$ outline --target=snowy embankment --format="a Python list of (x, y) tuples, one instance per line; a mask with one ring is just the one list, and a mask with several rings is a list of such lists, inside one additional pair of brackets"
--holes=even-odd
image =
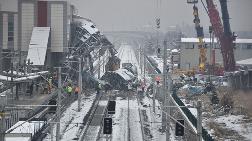
[[(198, 94), (199, 95), (194, 95), (194, 97), (199, 97), (196, 99), (202, 99), (203, 105), (203, 112), (202, 114), (203, 118), (202, 123), (203, 127), (207, 129), (210, 135), (216, 140), (244, 140), (248, 141), (252, 140), (252, 125), (251, 120), (248, 116), (236, 114), (236, 115), (229, 114), (225, 114), (220, 111), (216, 112), (218, 110), (208, 110), (212, 108), (212, 105), (209, 105), (210, 102), (207, 94), (202, 95)], [(186, 106), (192, 106), (196, 103), (195, 99), (188, 100), (186, 101), (185, 99), (181, 99)], [(194, 116), (197, 117), (197, 109), (195, 108), (189, 108), (189, 109)], [(188, 88), (188, 85), (185, 85), (185, 86), (181, 88), (181, 92), (183, 89), (183, 91)]]
[[(65, 110), (60, 119), (60, 133), (61, 135), (62, 141), (67, 141), (72, 140), (75, 138), (76, 138), (79, 133), (79, 129), (83, 122), (83, 120), (85, 116), (91, 107), (93, 102), (95, 98), (95, 95), (91, 95), (91, 96), (86, 98), (82, 97), (81, 107), (81, 111), (79, 112), (77, 111), (78, 103), (77, 101), (74, 102)], [(51, 137), (52, 137), (49, 133), (44, 140), (45, 141), (51, 141)], [(53, 128), (53, 137), (55, 140), (56, 130), (56, 125), (54, 125)]]
[(147, 56), (152, 59), (151, 60), (155, 61), (153, 63), (157, 64), (157, 68), (161, 71), (162, 74), (163, 70), (163, 58), (159, 58), (156, 56)]
[[(156, 141), (161, 141), (166, 140), (166, 134), (165, 132), (161, 132), (162, 126), (162, 112), (160, 102), (157, 100), (155, 100), (155, 114), (154, 112), (153, 101), (152, 97), (149, 98), (145, 96), (141, 101), (142, 101), (142, 109), (146, 111), (147, 118), (150, 125), (151, 136), (152, 136), (151, 140)], [(178, 140), (180, 140), (175, 137), (175, 128), (172, 123), (174, 123), (174, 121), (173, 120), (169, 120), (171, 121), (170, 132), (170, 140), (174, 141)]]
[[(116, 112), (114, 116), (113, 114), (113, 126), (112, 141), (122, 141), (130, 139), (130, 140), (135, 141), (139, 141), (143, 140), (142, 136), (141, 135), (142, 132), (141, 127), (139, 114), (138, 109), (138, 105), (137, 100), (133, 100), (123, 99), (120, 97), (119, 96), (116, 100)], [(128, 108), (128, 103), (130, 107)]]

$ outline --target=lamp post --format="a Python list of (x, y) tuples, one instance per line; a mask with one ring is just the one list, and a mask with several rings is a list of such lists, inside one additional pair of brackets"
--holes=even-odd
[(211, 80), (211, 76), (212, 62), (212, 44), (213, 46), (212, 39), (212, 33), (213, 29), (212, 26), (209, 26), (210, 41), (209, 52), (209, 62), (208, 69), (208, 73), (209, 77), (208, 75), (209, 83)]

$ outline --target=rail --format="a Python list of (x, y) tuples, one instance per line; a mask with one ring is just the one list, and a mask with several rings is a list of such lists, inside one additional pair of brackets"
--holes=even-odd
[(101, 100), (102, 95), (97, 95), (96, 98), (93, 103), (90, 109), (86, 115), (85, 116), (83, 120), (84, 126), (85, 126), (81, 132), (80, 136), (79, 137), (78, 141), (83, 141), (85, 136), (86, 136), (89, 126), (95, 114), (95, 112), (99, 104), (100, 98)]

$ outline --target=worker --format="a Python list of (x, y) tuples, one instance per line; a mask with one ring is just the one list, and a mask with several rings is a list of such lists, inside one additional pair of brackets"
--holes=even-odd
[(68, 85), (67, 88), (67, 92), (70, 96), (73, 90), (71, 86), (72, 85)]
[(97, 89), (97, 93), (99, 96), (100, 92), (100, 91), (102, 87), (100, 83), (98, 83)]
[(79, 86), (76, 86), (75, 89), (75, 96), (77, 96), (79, 94), (80, 90)]
[(48, 80), (48, 94), (51, 93), (52, 87), (52, 78), (51, 76)]

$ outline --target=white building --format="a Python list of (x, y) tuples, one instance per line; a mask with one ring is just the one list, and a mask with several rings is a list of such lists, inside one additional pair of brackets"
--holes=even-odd
[[(20, 53), (20, 57), (15, 58), (21, 62), (18, 63), (23, 63), (27, 56), (31, 39), (32, 34), (34, 27), (50, 27), (50, 38), (47, 49), (47, 60), (54, 60), (54, 62), (47, 62), (47, 66), (53, 66), (59, 64), (64, 52), (67, 51), (68, 44), (70, 37), (70, 24), (72, 20), (72, 14), (75, 8), (66, 0), (0, 0), (0, 58), (6, 55), (2, 52), (10, 52), (12, 49), (17, 52)], [(8, 60), (1, 61), (6, 63), (2, 66), (10, 65), (10, 59)], [(8, 70), (9, 66), (6, 67)], [(2, 64), (0, 60), (1, 66)]]
[[(193, 68), (197, 69), (198, 68), (199, 60), (199, 50), (198, 45), (199, 41), (198, 38), (181, 38), (180, 47), (181, 51), (180, 58), (180, 68), (183, 69), (191, 69)], [(239, 39), (237, 38), (235, 42), (234, 40), (235, 46), (234, 52), (235, 60), (237, 61), (247, 59), (252, 57), (252, 39)], [(212, 54), (215, 54), (215, 63), (223, 64), (223, 62), (219, 44), (218, 44), (216, 38), (214, 41), (213, 48), (215, 53), (212, 52)], [(209, 63), (210, 57), (210, 40), (209, 38), (205, 38), (204, 41), (207, 48), (207, 63)]]
[(18, 6), (19, 12), (19, 17), (21, 17), (19, 21), (19, 42), (22, 52), (26, 55), (29, 45), (33, 29), (33, 27), (50, 27), (51, 30), (50, 35), (50, 42), (48, 46), (47, 55), (48, 60), (56, 60), (50, 65), (58, 65), (64, 52), (67, 50), (68, 44), (70, 38), (69, 33), (70, 35), (70, 24), (72, 20), (72, 16), (74, 8), (67, 0), (40, 0), (36, 1), (32, 0), (19, 0)]

